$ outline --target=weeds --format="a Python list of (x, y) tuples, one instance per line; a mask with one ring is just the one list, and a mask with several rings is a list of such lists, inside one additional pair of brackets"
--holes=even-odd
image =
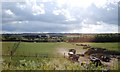
[(104, 68), (101, 66), (97, 67), (96, 68), (94, 64), (90, 63), (91, 64), (86, 64), (82, 66), (81, 65), (79, 62), (72, 62), (64, 58), (41, 58), (36, 60), (29, 59), (31, 60), (24, 59), (16, 61), (8, 62), (3, 62), (3, 69), (6, 70), (100, 70)]

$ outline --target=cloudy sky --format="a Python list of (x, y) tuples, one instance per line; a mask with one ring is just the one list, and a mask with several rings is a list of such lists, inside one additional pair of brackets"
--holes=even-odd
[(41, 32), (58, 33), (117, 33), (119, 25), (118, 24), (118, 1), (120, 0), (26, 0), (22, 2), (2, 2), (2, 32)]

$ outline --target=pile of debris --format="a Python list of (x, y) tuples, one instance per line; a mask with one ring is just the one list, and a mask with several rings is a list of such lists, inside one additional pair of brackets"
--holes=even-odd
[(83, 46), (83, 50), (84, 49), (92, 48), (93, 47), (88, 44), (76, 44), (76, 46)]
[(84, 54), (76, 54), (76, 50), (74, 49), (70, 49), (68, 53), (69, 58), (71, 61), (78, 62), (78, 60), (80, 56), (84, 56)]
[[(68, 56), (69, 60), (70, 60), (74, 62), (80, 62), (78, 60), (80, 56), (84, 57), (84, 54), (76, 54), (76, 50), (74, 49), (70, 49), (68, 53), (69, 57)], [(92, 56), (90, 56), (90, 61), (94, 64), (95, 64), (96, 67), (102, 65), (102, 64), (99, 58)], [(81, 64), (82, 64), (82, 63), (81, 62)]]
[(97, 54), (101, 54), (105, 52), (107, 50), (103, 48), (91, 48), (87, 50), (84, 54), (86, 55)]
[(86, 44), (76, 44), (76, 46), (89, 46)]
[(120, 51), (114, 51), (108, 50), (104, 48), (102, 48), (92, 47), (88, 45), (84, 45), (80, 44), (83, 46), (89, 47), (89, 49), (83, 54), (76, 54), (76, 50), (74, 49), (69, 49), (68, 55), (70, 60), (76, 62), (80, 62), (78, 60), (80, 56), (84, 57), (85, 56), (94, 64), (95, 64), (96, 67), (102, 65), (102, 62), (100, 61), (106, 62), (110, 62), (110, 59), (111, 61), (113, 57), (118, 59), (119, 61), (120, 59)]
[(118, 51), (112, 51), (102, 48), (91, 48), (87, 50), (84, 54), (90, 56), (92, 55), (93, 56), (98, 58), (103, 61), (108, 62), (110, 61), (112, 57), (117, 58), (119, 58), (120, 54), (120, 52)]
[(93, 55), (97, 58), (98, 58), (103, 61), (108, 62), (110, 61), (112, 57), (119, 59), (120, 59), (120, 51), (111, 51), (104, 48), (94, 47), (93, 47), (88, 44), (75, 44), (78, 46), (83, 46), (83, 49), (89, 49), (83, 54), (89, 56)]
[(103, 65), (102, 64), (101, 60), (99, 58), (92, 56), (90, 56), (90, 61), (94, 64), (95, 64), (96, 67), (99, 66)]

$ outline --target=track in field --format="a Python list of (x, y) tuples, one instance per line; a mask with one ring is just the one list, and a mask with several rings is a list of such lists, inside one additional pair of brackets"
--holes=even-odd
[(10, 55), (13, 56), (19, 46), (21, 42), (20, 41), (16, 43), (15, 42), (12, 49)]

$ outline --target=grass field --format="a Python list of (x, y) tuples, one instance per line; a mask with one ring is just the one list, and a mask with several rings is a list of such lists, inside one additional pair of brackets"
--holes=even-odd
[[(43, 54), (54, 55), (58, 52), (56, 50), (59, 48), (73, 48), (75, 47), (71, 44), (67, 43), (33, 43), (21, 42), (16, 51), (15, 54), (17, 55), (21, 54), (19, 55), (28, 55)], [(12, 50), (15, 43), (16, 42), (3, 42), (2, 45), (2, 49), (3, 55), (9, 53), (10, 50)]]
[[(42, 54), (48, 53), (49, 54), (57, 52), (55, 50), (58, 48), (77, 48), (75, 47), (80, 48), (82, 47), (78, 46), (77, 46), (73, 43), (63, 43), (65, 42), (57, 43), (33, 43), (21, 42), (17, 49), (16, 54), (18, 53), (22, 53), (21, 52), (26, 54), (29, 53), (33, 54), (34, 53), (44, 53)], [(88, 44), (94, 47), (100, 47), (105, 48), (111, 50), (118, 50), (118, 43), (81, 43), (84, 44)], [(6, 53), (13, 48), (13, 47), (16, 42), (2, 42), (2, 49), (3, 53)]]
[(114, 43), (116, 42), (111, 43), (113, 42), (109, 43), (105, 42), (106, 43), (102, 42), (104, 43), (80, 43), (83, 44), (89, 44), (91, 46), (96, 47), (105, 48), (109, 50), (119, 50), (119, 43), (118, 42)]
[[(78, 51), (82, 50), (82, 47), (80, 46), (76, 46), (76, 44), (74, 43), (57, 42), (38, 43), (30, 42), (32, 43), (28, 42), (21, 42), (19, 46), (17, 48), (15, 52), (16, 53), (14, 54), (17, 55), (12, 57), (12, 60), (11, 60), (9, 55), (7, 56), (3, 56), (9, 54), (10, 52), (10, 50), (12, 50), (14, 45), (18, 43), (16, 42), (2, 42), (2, 51), (4, 63), (3, 65), (3, 69), (20, 69), (18, 70), (24, 69), (22, 70), (27, 69), (37, 69), (44, 70), (42, 69), (49, 70), (63, 70), (61, 69), (66, 70), (79, 70), (84, 69), (84, 68), (76, 63), (73, 63), (68, 60), (62, 56), (59, 52), (64, 53), (64, 50), (68, 51), (68, 49), (73, 48), (77, 49)], [(111, 50), (118, 50), (118, 43), (85, 43), (83, 44), (88, 44), (94, 47), (100, 47), (105, 48)], [(41, 56), (36, 57), (36, 55), (46, 55), (49, 57), (45, 58)], [(102, 69), (100, 68), (94, 68), (97, 69)], [(60, 58), (55, 58), (55, 57), (59, 57)], [(19, 56), (23, 56), (23, 57), (19, 57)], [(24, 57), (25, 55), (27, 57)], [(11, 63), (11, 65), (8, 64)], [(29, 57), (32, 56), (34, 57)], [(92, 68), (87, 68), (90, 69)]]

